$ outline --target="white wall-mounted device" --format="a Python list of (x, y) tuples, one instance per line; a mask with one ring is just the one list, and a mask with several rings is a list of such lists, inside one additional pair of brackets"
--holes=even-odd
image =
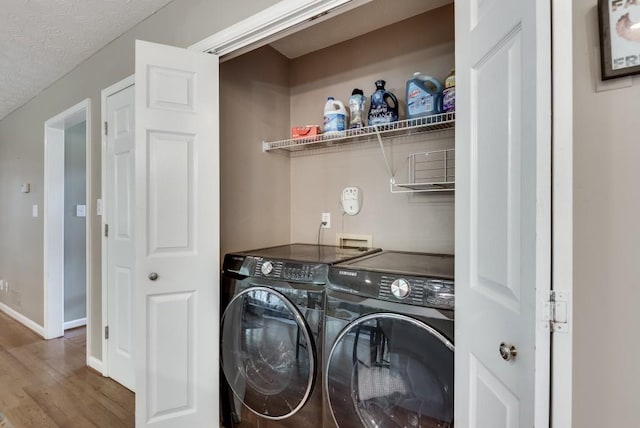
[(361, 208), (362, 204), (362, 191), (358, 187), (352, 186), (343, 189), (341, 196), (341, 204), (343, 212), (351, 216), (358, 214)]
[(29, 193), (30, 191), (30, 183), (24, 183), (20, 185), (20, 192), (23, 193)]

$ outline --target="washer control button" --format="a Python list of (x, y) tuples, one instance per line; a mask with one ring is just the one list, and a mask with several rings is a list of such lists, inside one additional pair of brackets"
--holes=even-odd
[(274, 268), (273, 264), (269, 261), (266, 261), (262, 264), (261, 269), (262, 274), (267, 275), (268, 275), (273, 272)]
[(411, 291), (411, 287), (408, 281), (404, 279), (397, 279), (392, 282), (391, 287), (391, 292), (393, 296), (399, 299), (404, 299), (409, 295)]

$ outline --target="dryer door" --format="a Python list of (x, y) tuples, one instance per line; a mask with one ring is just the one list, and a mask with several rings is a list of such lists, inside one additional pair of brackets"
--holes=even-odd
[(221, 322), (221, 365), (227, 381), (235, 396), (240, 400), (253, 412), (263, 417), (276, 420), (286, 418), (297, 412), (306, 402), (314, 385), (316, 368), (316, 354), (310, 331), (303, 316), (293, 303), (282, 294), (268, 287), (251, 287), (239, 293), (231, 300), (224, 313)]
[(335, 423), (340, 427), (353, 427), (358, 426), (383, 428), (398, 427), (453, 427), (454, 346), (446, 337), (425, 323), (407, 316), (391, 313), (374, 313), (362, 317), (348, 325), (341, 331), (333, 345), (328, 357), (325, 384), (330, 410)]

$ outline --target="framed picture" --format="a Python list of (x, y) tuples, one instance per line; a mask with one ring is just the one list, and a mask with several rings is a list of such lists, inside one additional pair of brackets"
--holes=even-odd
[(640, 73), (640, 0), (598, 0), (599, 29), (600, 37), (601, 63), (601, 78), (605, 80)]

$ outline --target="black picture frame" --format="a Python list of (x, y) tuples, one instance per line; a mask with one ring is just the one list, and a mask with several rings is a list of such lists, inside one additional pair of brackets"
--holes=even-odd
[[(627, 0), (598, 0), (598, 13), (600, 44), (601, 74), (601, 79), (606, 80), (633, 75), (640, 73), (640, 21), (637, 29), (630, 20), (630, 11), (640, 17), (640, 4)], [(633, 38), (638, 37), (638, 41), (628, 39), (630, 33)], [(637, 43), (637, 49), (631, 48)]]

